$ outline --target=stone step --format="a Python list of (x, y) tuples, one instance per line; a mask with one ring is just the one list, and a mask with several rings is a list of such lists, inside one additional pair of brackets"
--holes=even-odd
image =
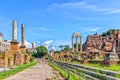
[[(82, 80), (99, 80), (98, 79), (91, 76), (83, 73), (81, 74), (79, 71), (78, 75)], [(70, 70), (70, 68), (66, 67), (67, 66), (61, 65), (56, 63), (59, 67), (67, 71), (70, 70), (71, 73), (74, 73), (74, 75), (76, 75), (76, 73), (73, 70)], [(84, 77), (84, 76), (86, 76)], [(85, 78), (85, 79), (84, 78)]]
[(81, 70), (86, 74), (94, 77), (98, 77), (97, 76), (102, 79), (115, 80), (120, 80), (119, 78), (117, 78), (103, 74), (99, 73), (89, 70), (87, 70), (83, 68), (77, 66), (77, 67), (74, 65), (73, 65), (66, 63), (61, 62), (57, 62), (57, 63), (62, 65), (63, 66), (75, 69)]

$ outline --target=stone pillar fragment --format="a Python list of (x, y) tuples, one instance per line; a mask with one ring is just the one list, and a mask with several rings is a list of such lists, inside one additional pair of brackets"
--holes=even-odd
[(74, 52), (74, 36), (72, 36), (72, 52)]
[(12, 26), (12, 41), (10, 43), (10, 49), (13, 51), (19, 51), (19, 42), (17, 40), (17, 22), (14, 20), (13, 19)]
[(76, 52), (78, 52), (78, 37), (76, 37)]
[(12, 32), (13, 30), (12, 34), (12, 38), (13, 42), (15, 40), (17, 40), (17, 23), (14, 19), (12, 26), (13, 26), (13, 28)]
[(22, 44), (20, 45), (25, 46), (25, 42), (24, 33), (24, 24), (22, 24), (21, 27), (22, 34), (21, 37)]
[(2, 42), (2, 38), (3, 34), (1, 32), (0, 34), (0, 42)]
[(22, 30), (21, 35), (21, 44), (20, 49), (21, 53), (26, 53), (26, 48), (25, 43), (24, 30), (24, 24), (21, 24), (21, 32)]
[(80, 52), (82, 52), (82, 36), (80, 36)]

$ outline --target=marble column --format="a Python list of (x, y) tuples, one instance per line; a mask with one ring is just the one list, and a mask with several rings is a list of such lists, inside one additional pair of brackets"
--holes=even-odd
[(13, 30), (12, 35), (12, 40), (17, 40), (17, 23), (14, 19), (12, 26), (13, 26), (12, 32)]
[(80, 52), (82, 52), (82, 36), (80, 36)]
[(2, 42), (2, 38), (3, 34), (1, 32), (0, 34), (0, 42)]
[(24, 24), (21, 24), (21, 32), (22, 30), (21, 39), (22, 43), (20, 44), (23, 46), (25, 46), (25, 42), (24, 33)]
[(74, 36), (72, 36), (72, 52), (74, 52)]
[(76, 52), (78, 52), (78, 37), (76, 37)]

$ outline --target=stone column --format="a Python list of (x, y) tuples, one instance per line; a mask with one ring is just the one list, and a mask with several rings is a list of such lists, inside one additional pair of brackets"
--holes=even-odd
[(78, 37), (76, 37), (76, 52), (78, 52)]
[(2, 38), (3, 34), (1, 32), (0, 34), (0, 42), (2, 42)]
[(82, 52), (82, 36), (80, 36), (80, 52)]
[(24, 24), (21, 24), (21, 29), (22, 33), (21, 38), (22, 43), (20, 44), (23, 46), (25, 46), (25, 42), (24, 33)]
[(74, 36), (72, 36), (72, 52), (74, 52)]
[(13, 26), (13, 31), (12, 29), (13, 33), (12, 31), (12, 37), (13, 39), (11, 40), (17, 40), (17, 23), (14, 19), (12, 26)]

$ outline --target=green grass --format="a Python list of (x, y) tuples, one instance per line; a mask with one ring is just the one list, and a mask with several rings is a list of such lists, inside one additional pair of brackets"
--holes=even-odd
[(20, 64), (17, 68), (6, 71), (2, 72), (0, 72), (0, 80), (2, 80), (10, 76), (15, 74), (28, 68), (37, 64), (36, 62), (29, 62), (31, 63), (21, 65)]
[[(82, 64), (79, 62), (75, 61), (70, 63), (79, 64), (84, 66), (88, 66), (97, 68), (101, 69), (114, 71), (119, 72), (120, 72), (120, 64), (113, 65), (109, 66), (104, 66), (100, 64), (95, 63), (97, 64), (89, 63)], [(120, 74), (117, 74), (113, 77), (120, 78)], [(97, 71), (93, 71), (99, 73), (99, 71), (95, 70)], [(109, 74), (107, 72), (103, 74)], [(67, 62), (65, 61), (60, 61), (63, 62)]]
[(64, 78), (68, 80), (82, 80), (78, 77), (80, 76), (75, 75), (70, 73), (69, 78), (69, 79), (68, 78), (68, 71), (66, 71), (60, 68), (56, 65), (50, 62), (48, 64), (52, 67), (57, 71), (61, 73), (59, 74), (62, 74)]
[(109, 66), (103, 66), (99, 64), (86, 63), (88, 64), (84, 64), (82, 65), (94, 67), (102, 69), (115, 71), (120, 71), (120, 64), (113, 65)]
[[(120, 64), (113, 65), (109, 66), (104, 66), (100, 64), (95, 63), (97, 64), (90, 63), (86, 63), (84, 64), (80, 64), (82, 65), (93, 67), (102, 69), (115, 71), (120, 71)], [(74, 62), (72, 63), (79, 64), (81, 63), (79, 62)]]
[[(109, 66), (102, 66), (101, 64), (97, 64), (96, 62), (96, 64), (90, 63), (85, 63), (87, 64), (83, 64), (81, 65), (93, 67), (106, 70), (110, 70), (118, 72), (120, 72), (120, 64), (113, 65)], [(115, 77), (120, 78), (120, 74), (116, 74)], [(77, 64), (81, 64), (78, 62), (73, 62), (73, 63)], [(103, 73), (106, 74), (108, 73)], [(98, 72), (99, 74), (99, 71)]]

